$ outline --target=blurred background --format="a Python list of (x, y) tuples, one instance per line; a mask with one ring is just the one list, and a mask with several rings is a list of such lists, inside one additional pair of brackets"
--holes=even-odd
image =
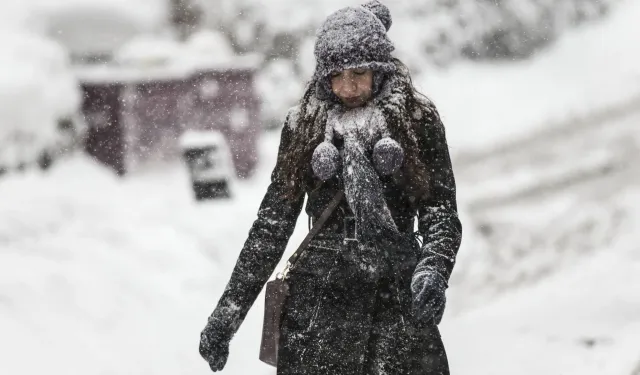
[[(360, 1), (316, 0), (1, 0), (0, 9), (0, 209), (0, 374), (207, 374), (210, 370), (198, 353), (199, 334), (225, 286), (255, 216), (275, 161), (279, 134), (287, 109), (295, 104), (314, 69), (314, 30), (331, 11)], [(640, 371), (640, 20), (640, 0), (387, 0), (394, 20), (390, 32), (398, 56), (409, 66), (419, 89), (434, 100), (445, 124), (458, 187), (459, 207), (464, 229), (463, 242), (448, 293), (448, 311), (441, 328), (453, 375), (556, 374), (639, 375)], [(260, 296), (232, 344), (225, 374), (276, 374), (258, 360), (264, 296)], [(302, 213), (284, 259), (307, 234), (307, 218)]]

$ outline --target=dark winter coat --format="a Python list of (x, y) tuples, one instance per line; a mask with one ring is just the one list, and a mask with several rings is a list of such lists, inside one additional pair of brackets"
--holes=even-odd
[[(408, 245), (404, 252), (396, 252), (387, 259), (388, 269), (379, 277), (372, 277), (358, 260), (359, 247), (342, 243), (343, 217), (351, 213), (349, 207), (344, 200), (290, 273), (291, 294), (287, 301), (282, 327), (281, 349), (279, 353), (278, 374), (314, 375), (319, 374), (426, 374), (441, 375), (449, 373), (445, 352), (437, 327), (430, 322), (415, 322), (411, 313), (411, 277), (418, 262), (426, 262), (448, 279), (452, 271), (461, 236), (461, 225), (457, 215), (454, 179), (443, 126), (437, 115), (425, 119), (424, 130), (430, 143), (421, 145), (422, 156), (433, 171), (428, 194), (419, 199), (410, 195), (396, 177), (383, 178), (387, 203), (399, 230), (406, 234)], [(224, 335), (232, 337), (281, 258), (303, 206), (304, 196), (289, 201), (282, 193), (287, 182), (278, 180), (278, 169), (282, 167), (282, 159), (279, 155), (271, 181), (229, 283), (213, 315)], [(306, 212), (312, 218), (317, 218), (342, 185), (339, 176), (308, 189)], [(290, 141), (294, 126), (289, 115), (281, 134), (280, 155)], [(424, 239), (422, 246), (414, 237), (414, 224), (416, 215), (418, 219), (418, 232)]]

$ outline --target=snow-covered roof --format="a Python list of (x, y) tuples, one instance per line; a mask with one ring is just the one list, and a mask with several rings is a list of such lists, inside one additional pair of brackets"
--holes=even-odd
[(138, 34), (149, 30), (162, 19), (161, 14), (155, 7), (149, 6), (145, 13), (140, 8), (140, 4), (127, 4), (123, 1), (103, 0), (64, 0), (38, 8), (39, 22), (42, 22), (46, 33), (66, 46), (73, 54), (99, 54), (112, 52), (121, 46), (134, 36)]
[(76, 66), (73, 68), (76, 76), (80, 81), (88, 83), (133, 83), (151, 81), (158, 81), (181, 80), (188, 78), (193, 69), (187, 66), (148, 66), (144, 67), (140, 66), (132, 67), (115, 66), (111, 65), (87, 65), (85, 66)]
[(79, 78), (86, 82), (131, 82), (185, 79), (201, 70), (256, 70), (262, 60), (261, 56), (256, 54), (236, 55), (229, 44), (219, 33), (211, 31), (202, 31), (193, 35), (187, 42), (183, 43), (167, 37), (144, 34), (133, 37), (116, 50), (114, 56), (114, 63), (109, 64), (76, 66), (75, 70)]
[(183, 46), (176, 41), (168, 38), (161, 38), (150, 35), (140, 35), (132, 38), (114, 52), (114, 59), (116, 63), (126, 66), (130, 66), (152, 64), (165, 64), (173, 60), (183, 52)]
[(96, 83), (107, 83), (111, 82), (126, 83), (132, 83), (152, 81), (183, 80), (200, 71), (209, 70), (225, 71), (232, 70), (254, 70), (256, 66), (256, 59), (251, 57), (238, 57), (226, 64), (221, 64), (211, 63), (203, 59), (192, 59), (192, 61), (185, 61), (180, 64), (168, 64), (164, 65), (151, 63), (146, 66), (91, 65), (77, 66), (73, 68), (75, 74), (78, 79), (83, 82)]
[(153, 81), (183, 80), (200, 71), (209, 70), (223, 71), (236, 70), (254, 70), (261, 58), (254, 56), (241, 56), (236, 57), (224, 64), (209, 61), (205, 58), (185, 58), (180, 61), (175, 63), (163, 64), (158, 61), (149, 60), (146, 65), (141, 64), (125, 66), (109, 64), (95, 65), (82, 65), (74, 66), (73, 70), (77, 78), (83, 82), (102, 83), (116, 82), (123, 83), (129, 83)]
[(197, 32), (190, 36), (190, 37), (186, 42), (185, 48), (192, 54), (196, 54), (209, 55), (219, 60), (223, 61), (236, 55), (228, 39), (220, 32), (213, 30), (205, 29)]

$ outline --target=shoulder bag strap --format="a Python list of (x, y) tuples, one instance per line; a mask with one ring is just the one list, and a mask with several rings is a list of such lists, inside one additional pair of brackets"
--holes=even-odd
[(300, 256), (304, 253), (309, 243), (318, 232), (319, 232), (323, 225), (336, 208), (344, 196), (344, 191), (340, 190), (335, 195), (332, 200), (322, 213), (311, 229), (292, 256), (288, 260), (287, 268), (292, 267)]

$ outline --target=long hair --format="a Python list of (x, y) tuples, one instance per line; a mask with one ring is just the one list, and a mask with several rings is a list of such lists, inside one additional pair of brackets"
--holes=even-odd
[[(414, 86), (407, 67), (399, 59), (393, 59), (397, 67), (396, 72), (387, 77), (389, 90), (383, 95), (379, 94), (373, 99), (385, 116), (391, 136), (402, 145), (405, 157), (402, 168), (393, 176), (397, 183), (403, 185), (411, 195), (419, 199), (427, 193), (429, 184), (429, 169), (425, 162), (426, 158), (425, 150), (420, 146), (427, 144), (427, 127), (424, 121), (439, 121), (435, 108), (429, 99), (418, 91)], [(310, 161), (315, 148), (323, 141), (328, 108), (331, 103), (317, 98), (316, 91), (317, 83), (312, 79), (307, 85), (293, 120), (296, 124), (290, 124), (293, 129), (287, 150), (282, 150), (280, 176), (287, 187), (286, 196), (292, 198), (304, 193), (307, 189), (319, 183), (311, 171)], [(402, 100), (388, 100), (391, 95)], [(429, 118), (426, 114), (433, 114)]]

